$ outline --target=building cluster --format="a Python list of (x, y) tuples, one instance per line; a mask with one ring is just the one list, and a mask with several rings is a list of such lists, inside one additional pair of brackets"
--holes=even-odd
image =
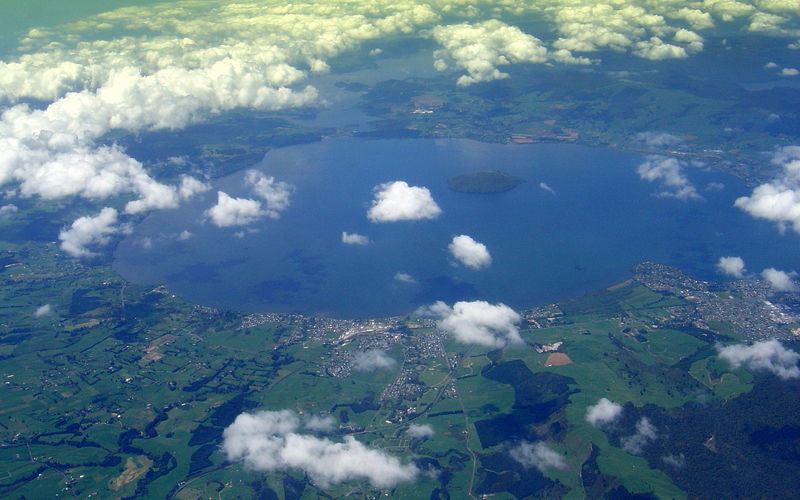
[(765, 281), (754, 279), (745, 279), (722, 285), (694, 279), (677, 269), (664, 265), (647, 262), (634, 267), (635, 279), (653, 291), (673, 293), (687, 300), (688, 304), (668, 308), (669, 317), (664, 320), (674, 324), (692, 325), (699, 328), (709, 329), (709, 325), (715, 322), (723, 322), (731, 325), (735, 332), (751, 340), (763, 340), (772, 338), (787, 339), (793, 337), (792, 330), (789, 325), (800, 322), (800, 312), (793, 306), (780, 303), (773, 298), (776, 294)]

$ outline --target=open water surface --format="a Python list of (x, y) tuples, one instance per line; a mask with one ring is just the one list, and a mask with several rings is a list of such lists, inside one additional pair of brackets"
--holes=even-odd
[[(461, 140), (393, 139), (389, 140), (331, 139), (323, 142), (272, 150), (256, 168), (296, 187), (291, 205), (278, 220), (264, 218), (248, 227), (216, 228), (203, 215), (214, 204), (220, 189), (232, 196), (258, 198), (244, 185), (244, 171), (216, 181), (212, 190), (175, 210), (153, 212), (116, 248), (114, 268), (130, 281), (165, 285), (192, 301), (211, 306), (247, 311), (296, 312), (346, 318), (377, 317), (404, 314), (431, 302), (481, 299), (522, 308), (556, 301), (601, 289), (629, 277), (631, 266), (646, 259), (677, 266), (701, 278), (719, 278), (714, 269), (720, 255), (740, 255), (754, 272), (770, 266), (788, 270), (800, 267), (799, 238), (793, 234), (780, 235), (773, 225), (752, 218), (732, 206), (735, 199), (750, 192), (734, 177), (694, 168), (686, 172), (704, 199), (687, 201), (657, 196), (662, 187), (639, 179), (635, 167), (645, 160), (638, 154), (561, 144), (503, 145)], [(444, 213), (435, 220), (374, 224), (365, 217), (376, 185), (397, 180), (428, 188)], [(456, 174), (498, 169), (527, 181), (512, 191), (493, 194), (471, 194), (449, 191), (446, 180)], [(486, 269), (474, 270), (455, 264), (446, 249), (453, 236), (466, 234), (487, 245), (494, 262)], [(371, 239), (366, 247), (342, 244), (341, 232), (360, 233)], [(409, 274), (415, 282), (395, 280), (396, 273)], [(181, 242), (176, 236), (189, 230), (194, 236)], [(540, 188), (543, 181), (556, 193)]]

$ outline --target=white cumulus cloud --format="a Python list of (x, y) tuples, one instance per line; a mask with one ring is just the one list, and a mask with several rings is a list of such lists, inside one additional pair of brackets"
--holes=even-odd
[(546, 443), (541, 441), (534, 443), (523, 442), (510, 450), (511, 457), (526, 467), (535, 467), (543, 472), (551, 468), (562, 469), (566, 469), (567, 465), (563, 456), (549, 447)]
[(382, 369), (393, 369), (398, 363), (384, 351), (379, 349), (370, 350), (359, 352), (353, 357), (353, 369), (362, 372), (367, 372)]
[(763, 270), (761, 274), (764, 280), (766, 280), (775, 291), (784, 292), (789, 292), (798, 291), (798, 287), (794, 282), (792, 276), (784, 271), (779, 270), (772, 268), (768, 268)]
[(476, 270), (487, 267), (491, 265), (492, 259), (490, 254), (485, 245), (466, 235), (460, 235), (453, 238), (448, 247), (451, 255), (459, 262), (465, 266)]
[(415, 439), (428, 438), (432, 437), (435, 433), (433, 427), (429, 424), (411, 424), (406, 432), (410, 437)]
[(677, 59), (689, 57), (687, 51), (684, 47), (665, 42), (658, 37), (652, 37), (648, 40), (641, 41), (634, 44), (634, 53), (640, 57), (652, 60)]
[(218, 190), (218, 203), (206, 211), (206, 214), (214, 225), (221, 227), (226, 227), (246, 225), (250, 224), (262, 217), (269, 214), (263, 210), (260, 201), (243, 198), (235, 198), (230, 196), (224, 192)]
[(114, 208), (104, 207), (97, 216), (84, 216), (75, 220), (69, 228), (60, 230), (59, 239), (61, 243), (60, 247), (72, 257), (86, 257), (96, 255), (88, 247), (94, 245), (106, 245), (110, 240), (110, 236), (116, 233), (121, 229), (118, 225), (118, 212)]
[(733, 345), (719, 348), (719, 356), (730, 363), (735, 369), (745, 365), (748, 369), (768, 371), (783, 379), (793, 379), (800, 378), (800, 370), (797, 365), (800, 355), (796, 352), (786, 348), (776, 339), (756, 342), (751, 345)]
[(428, 189), (424, 187), (412, 186), (403, 181), (395, 181), (379, 185), (374, 189), (375, 195), (372, 205), (366, 214), (370, 221), (377, 223), (429, 219), (433, 219), (439, 216), (442, 212), (441, 208), (437, 205)]
[(178, 188), (178, 193), (181, 199), (186, 200), (191, 198), (198, 194), (208, 191), (211, 188), (208, 184), (188, 175), (181, 175), (181, 182)]
[(679, 159), (660, 156), (649, 156), (646, 161), (637, 167), (637, 172), (641, 179), (651, 182), (659, 181), (664, 189), (657, 196), (672, 197), (683, 200), (701, 198), (695, 187), (688, 179), (683, 171), (684, 164)]
[(592, 425), (597, 426), (608, 424), (616, 420), (622, 413), (623, 407), (619, 404), (611, 401), (606, 398), (601, 398), (596, 404), (588, 407), (586, 414), (586, 421)]
[[(475, 24), (458, 24), (435, 27), (432, 31), (432, 37), (443, 47), (434, 53), (436, 70), (446, 70), (449, 62), (466, 71), (468, 73), (458, 78), (457, 84), (461, 86), (507, 78), (508, 74), (501, 71), (498, 67), (516, 63), (543, 63), (549, 59), (548, 50), (539, 39), (503, 22), (494, 19)], [(575, 62), (589, 64), (589, 60), (573, 58), (567, 50), (559, 54), (559, 59), (563, 62)]]
[(260, 172), (255, 170), (249, 170), (245, 176), (245, 183), (251, 187), (255, 193), (265, 201), (266, 205), (265, 212), (267, 216), (276, 219), (280, 217), (280, 213), (287, 209), (291, 203), (290, 197), (294, 190), (294, 186), (284, 182), (275, 181), (273, 177), (267, 176)]
[(350, 245), (368, 245), (370, 241), (368, 237), (357, 233), (353, 233), (341, 232), (341, 239), (342, 243)]
[(724, 256), (719, 259), (717, 266), (718, 270), (724, 274), (730, 276), (740, 279), (744, 277), (745, 267), (744, 261), (741, 257), (733, 256)]
[(440, 300), (432, 305), (418, 311), (418, 314), (438, 317), (437, 327), (453, 335), (456, 340), (463, 343), (480, 345), (499, 348), (507, 345), (523, 343), (517, 325), (521, 319), (520, 315), (505, 304), (491, 304), (485, 301), (457, 302), (451, 307)]
[(795, 231), (800, 233), (800, 146), (787, 146), (777, 150), (772, 156), (771, 161), (773, 165), (780, 166), (783, 172), (781, 176), (768, 183), (762, 184), (754, 188), (750, 196), (740, 197), (735, 202), (735, 206), (755, 217), (777, 222), (781, 228), (786, 224), (790, 224)]
[(230, 461), (243, 461), (245, 465), (253, 470), (271, 472), (293, 469), (308, 474), (321, 488), (352, 480), (367, 480), (376, 488), (391, 488), (402, 482), (413, 480), (420, 471), (412, 464), (404, 464), (397, 458), (377, 449), (364, 445), (351, 436), (346, 436), (342, 443), (301, 432), (301, 422), (297, 414), (290, 410), (241, 413), (223, 432), (222, 451)]

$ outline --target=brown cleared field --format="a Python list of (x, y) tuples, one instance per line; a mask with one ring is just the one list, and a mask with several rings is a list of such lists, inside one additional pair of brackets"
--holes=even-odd
[(149, 470), (153, 463), (150, 459), (145, 456), (139, 456), (135, 457), (128, 457), (125, 468), (119, 476), (112, 480), (110, 485), (113, 490), (119, 490), (125, 485), (135, 481)]
[(548, 356), (545, 362), (545, 367), (560, 366), (567, 365), (574, 362), (566, 354), (562, 353), (553, 353)]

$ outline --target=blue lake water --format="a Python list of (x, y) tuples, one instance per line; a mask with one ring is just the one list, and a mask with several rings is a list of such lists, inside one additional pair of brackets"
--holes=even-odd
[[(601, 289), (629, 277), (631, 266), (646, 259), (677, 266), (701, 278), (719, 278), (714, 269), (720, 255), (740, 255), (754, 272), (767, 267), (800, 268), (800, 239), (794, 233), (781, 236), (773, 225), (753, 219), (732, 206), (735, 199), (749, 192), (735, 177), (693, 168), (686, 173), (705, 199), (685, 201), (656, 196), (661, 186), (640, 180), (635, 169), (644, 159), (638, 154), (561, 144), (517, 145), (486, 144), (467, 140), (384, 140), (330, 139), (319, 143), (273, 150), (254, 168), (296, 186), (291, 205), (278, 220), (265, 218), (246, 228), (217, 228), (204, 219), (203, 212), (215, 203), (218, 189), (233, 196), (257, 198), (244, 184), (242, 172), (216, 181), (211, 191), (177, 209), (152, 213), (116, 249), (114, 267), (123, 277), (136, 282), (162, 284), (196, 303), (244, 311), (298, 312), (344, 318), (375, 317), (404, 314), (435, 300), (483, 299), (522, 308), (556, 301)], [(397, 179), (428, 188), (444, 213), (435, 220), (374, 224), (365, 217), (376, 185)], [(498, 169), (528, 181), (510, 192), (483, 195), (453, 192), (447, 188), (447, 179), (455, 174)], [(492, 266), (478, 271), (455, 265), (446, 249), (453, 236), (466, 234), (485, 244), (493, 257)], [(372, 242), (364, 247), (341, 243), (342, 231), (366, 235)], [(417, 282), (400, 282), (393, 277), (399, 272), (410, 274)], [(186, 229), (195, 236), (180, 242), (176, 236)], [(710, 183), (723, 183), (723, 189), (705, 190)], [(555, 194), (540, 188), (541, 181), (553, 188)]]

